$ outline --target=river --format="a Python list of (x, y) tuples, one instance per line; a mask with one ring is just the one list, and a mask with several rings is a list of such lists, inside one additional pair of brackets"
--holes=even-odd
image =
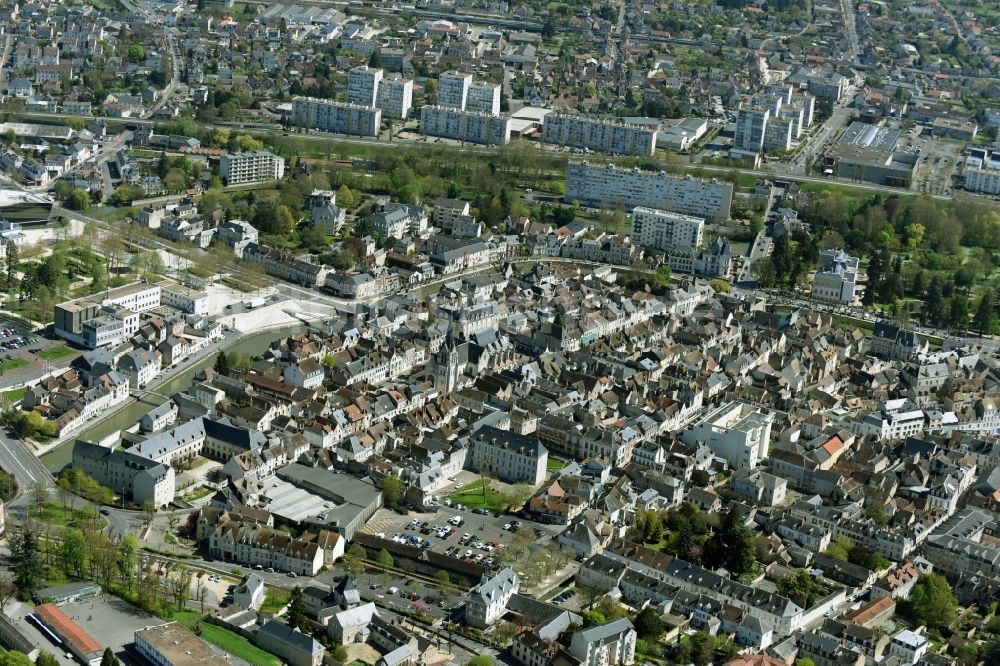
[[(57, 448), (45, 454), (41, 458), (46, 467), (56, 475), (72, 461), (72, 443), (77, 439), (96, 441), (104, 438), (117, 431), (126, 429), (134, 425), (150, 410), (163, 403), (163, 399), (156, 396), (147, 395), (130, 403), (115, 415), (83, 431)], [(242, 338), (226, 347), (226, 351), (257, 356), (263, 353), (272, 341), (302, 332), (307, 328), (300, 324), (258, 333)], [(213, 366), (216, 358), (215, 354), (211, 354), (204, 359), (183, 370), (152, 390), (161, 395), (169, 396), (186, 389), (190, 387), (192, 378), (204, 368)]]

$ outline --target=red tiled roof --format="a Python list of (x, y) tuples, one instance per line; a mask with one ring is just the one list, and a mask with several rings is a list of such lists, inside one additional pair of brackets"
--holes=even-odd
[(78, 625), (72, 620), (57, 606), (51, 603), (39, 605), (35, 609), (35, 614), (40, 620), (63, 640), (72, 646), (79, 655), (85, 655), (102, 652), (101, 646)]

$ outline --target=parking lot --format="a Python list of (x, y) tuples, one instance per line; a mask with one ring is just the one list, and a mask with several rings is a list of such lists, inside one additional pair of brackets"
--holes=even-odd
[(546, 547), (561, 530), (561, 526), (546, 525), (504, 514), (481, 513), (442, 506), (437, 512), (402, 515), (386, 510), (380, 510), (364, 529), (365, 533), (412, 546), (430, 550), (458, 559), (496, 569), (511, 559), (503, 553), (517, 539), (530, 549)]

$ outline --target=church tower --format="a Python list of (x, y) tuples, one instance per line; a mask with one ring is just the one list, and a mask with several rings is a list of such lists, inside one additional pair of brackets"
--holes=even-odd
[(436, 388), (445, 393), (451, 393), (457, 388), (460, 367), (458, 346), (455, 341), (452, 329), (449, 327), (445, 340), (435, 356), (435, 375), (434, 380)]

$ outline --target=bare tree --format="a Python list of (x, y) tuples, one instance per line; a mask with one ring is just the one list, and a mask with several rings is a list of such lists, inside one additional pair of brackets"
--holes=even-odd
[(0, 614), (4, 613), (6, 603), (17, 594), (17, 589), (9, 573), (3, 571), (0, 575)]

